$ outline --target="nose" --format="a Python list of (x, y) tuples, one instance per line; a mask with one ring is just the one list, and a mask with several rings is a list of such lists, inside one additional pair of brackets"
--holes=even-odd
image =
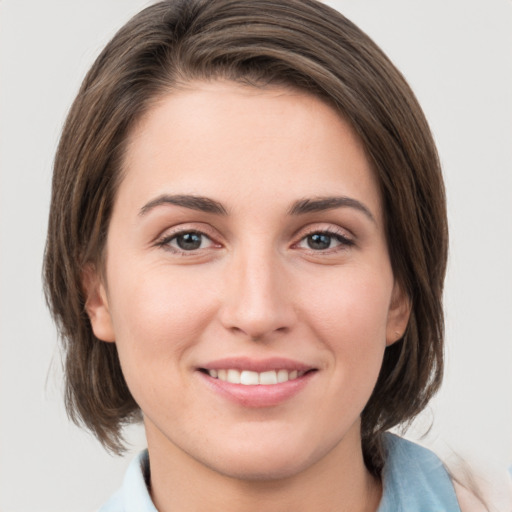
[(290, 283), (279, 257), (270, 251), (264, 255), (261, 251), (249, 251), (234, 257), (226, 270), (226, 274), (223, 302), (220, 313), (221, 322), (225, 328), (234, 333), (255, 341), (271, 339), (275, 334), (288, 332), (292, 327), (296, 319), (294, 307), (290, 291)]

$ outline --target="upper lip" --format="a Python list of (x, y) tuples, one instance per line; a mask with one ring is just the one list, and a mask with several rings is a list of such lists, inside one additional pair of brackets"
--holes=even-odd
[(199, 367), (200, 369), (209, 370), (232, 369), (244, 370), (258, 372), (262, 372), (274, 370), (305, 371), (315, 369), (315, 367), (310, 365), (287, 358), (277, 357), (262, 359), (256, 359), (245, 357), (230, 357), (215, 360), (207, 363)]

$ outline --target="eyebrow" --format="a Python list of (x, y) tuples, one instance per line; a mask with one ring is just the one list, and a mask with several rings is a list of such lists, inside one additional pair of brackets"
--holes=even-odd
[(227, 215), (227, 211), (222, 204), (212, 199), (200, 196), (190, 195), (170, 195), (164, 194), (146, 203), (139, 211), (139, 215), (142, 216), (146, 214), (153, 209), (158, 206), (170, 204), (187, 208), (203, 212), (221, 215)]
[[(140, 210), (139, 215), (143, 216), (153, 209), (158, 206), (169, 204), (187, 208), (199, 211), (221, 215), (227, 215), (227, 211), (221, 203), (207, 197), (181, 194), (177, 195), (172, 195), (164, 194), (146, 203)], [(294, 202), (288, 212), (289, 215), (301, 215), (314, 212), (319, 212), (342, 207), (346, 207), (353, 208), (362, 212), (372, 221), (376, 222), (374, 217), (369, 209), (362, 203), (355, 199), (343, 196), (335, 196), (331, 197), (307, 198), (298, 200)]]
[(343, 207), (353, 208), (365, 214), (371, 221), (376, 222), (374, 217), (369, 208), (359, 201), (350, 197), (340, 196), (333, 196), (331, 197), (307, 198), (299, 200), (293, 203), (289, 211), (289, 215), (300, 215), (314, 212), (318, 212)]

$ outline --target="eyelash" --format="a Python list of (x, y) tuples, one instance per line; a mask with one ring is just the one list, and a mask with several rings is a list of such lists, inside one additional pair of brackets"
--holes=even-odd
[[(323, 249), (313, 249), (312, 247), (302, 248), (313, 254), (323, 254), (336, 252), (344, 250), (356, 244), (354, 240), (350, 239), (343, 233), (335, 229), (316, 229), (302, 235), (298, 242), (294, 243), (291, 247), (297, 247), (303, 242), (307, 243), (307, 239), (316, 235), (325, 236), (330, 238), (329, 242), (330, 244), (333, 238), (340, 245), (334, 248), (330, 247)], [(210, 241), (214, 245), (221, 248), (221, 244), (216, 243), (210, 236), (202, 231), (195, 229), (185, 229), (166, 235), (157, 241), (155, 245), (176, 254), (184, 256), (190, 256), (198, 253), (198, 251), (208, 249), (199, 247), (195, 249), (188, 250), (183, 248), (171, 246), (171, 242), (178, 240), (179, 236), (195, 235), (201, 238), (200, 242), (201, 246), (205, 239)]]
[[(185, 256), (190, 255), (196, 254), (201, 248), (187, 250), (182, 248), (170, 246), (171, 242), (178, 240), (179, 236), (183, 237), (187, 235), (196, 235), (201, 237), (201, 245), (205, 238), (214, 244), (215, 243), (212, 238), (202, 231), (194, 229), (184, 229), (171, 234), (166, 235), (160, 239), (156, 242), (156, 246), (177, 254)], [(220, 244), (215, 244), (217, 245), (220, 247)]]
[(299, 241), (294, 245), (296, 246), (303, 242), (307, 243), (307, 239), (315, 235), (325, 236), (335, 240), (339, 243), (339, 247), (329, 247), (325, 249), (314, 249), (310, 247), (304, 249), (312, 253), (323, 253), (323, 254), (336, 252), (345, 250), (355, 244), (354, 240), (350, 239), (342, 232), (336, 229), (331, 228), (329, 229), (318, 229), (312, 230), (308, 233), (304, 234)]

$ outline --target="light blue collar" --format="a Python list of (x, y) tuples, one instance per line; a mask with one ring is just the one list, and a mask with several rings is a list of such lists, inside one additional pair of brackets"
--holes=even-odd
[(416, 444), (389, 433), (384, 438), (386, 452), (386, 460), (382, 475), (383, 485), (383, 496), (377, 512), (461, 512), (451, 479), (440, 459), (431, 451)]

